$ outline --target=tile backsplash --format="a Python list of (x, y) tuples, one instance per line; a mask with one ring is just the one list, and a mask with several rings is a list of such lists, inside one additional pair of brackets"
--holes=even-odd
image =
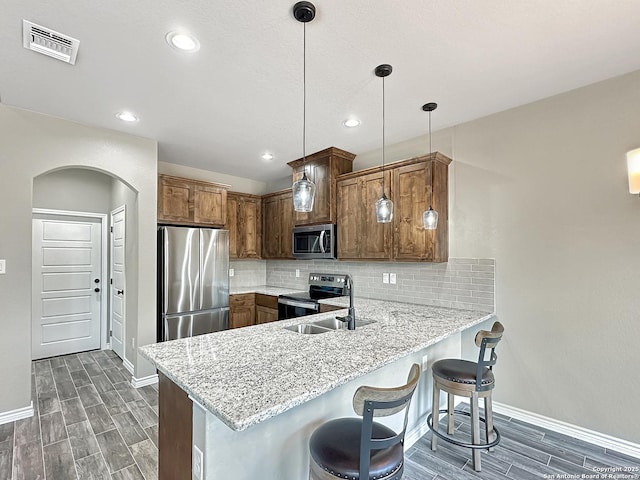
[[(461, 258), (450, 258), (447, 263), (365, 262), (351, 262), (320, 260), (297, 261), (277, 260), (232, 261), (230, 265), (235, 271), (235, 275), (231, 279), (231, 286), (265, 285), (305, 290), (307, 286), (308, 274), (312, 272), (348, 273), (354, 278), (355, 296), (401, 302), (469, 309), (480, 311), (493, 312), (495, 303), (495, 259)], [(396, 275), (396, 284), (383, 283), (384, 273)], [(295, 276), (299, 269), (299, 277)]]

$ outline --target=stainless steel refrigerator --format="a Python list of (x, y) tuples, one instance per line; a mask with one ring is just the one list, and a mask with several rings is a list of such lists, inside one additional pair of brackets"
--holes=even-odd
[(229, 232), (225, 230), (198, 228), (163, 226), (158, 229), (158, 341), (166, 341), (229, 329)]

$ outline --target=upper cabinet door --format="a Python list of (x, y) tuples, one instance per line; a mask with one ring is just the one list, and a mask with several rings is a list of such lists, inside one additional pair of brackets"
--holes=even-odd
[(160, 176), (158, 187), (158, 221), (170, 223), (175, 222), (186, 222), (193, 221), (193, 185), (189, 180), (170, 177)]
[(423, 260), (433, 258), (434, 254), (433, 230), (424, 230), (423, 223), (423, 213), (429, 206), (431, 167), (432, 162), (422, 162), (393, 169), (393, 188), (394, 216), (393, 220), (394, 230), (394, 257), (399, 260)]
[(306, 156), (306, 160), (300, 159), (287, 163), (293, 170), (293, 182), (302, 178), (305, 168), (308, 178), (316, 184), (316, 192), (312, 211), (308, 213), (294, 212), (294, 222), (296, 226), (314, 224), (337, 223), (337, 188), (336, 183), (338, 175), (352, 171), (352, 162), (356, 155), (333, 147)]
[(227, 189), (216, 186), (197, 183), (194, 187), (194, 220), (196, 224), (201, 224), (223, 226), (226, 221), (226, 201)]
[(226, 203), (227, 187), (224, 185), (164, 175), (160, 175), (158, 185), (158, 223), (204, 226), (212, 226), (221, 227), (226, 223)]

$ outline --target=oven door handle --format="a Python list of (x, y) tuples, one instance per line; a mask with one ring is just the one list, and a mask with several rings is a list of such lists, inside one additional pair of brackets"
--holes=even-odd
[(277, 303), (289, 306), (302, 308), (314, 310), (318, 310), (320, 306), (316, 303), (308, 302), (295, 301), (295, 300), (279, 298)]
[(325, 244), (326, 230), (323, 229), (320, 234), (319, 241), (320, 245), (320, 249), (322, 253), (326, 253)]

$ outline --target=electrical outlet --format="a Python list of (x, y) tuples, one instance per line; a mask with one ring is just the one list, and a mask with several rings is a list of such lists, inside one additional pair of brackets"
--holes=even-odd
[(6, 274), (6, 260), (4, 259), (0, 259), (0, 274)]
[(234, 269), (235, 268), (229, 268), (229, 277), (234, 277), (235, 272)]
[(203, 455), (201, 450), (195, 445), (193, 445), (193, 456), (192, 460), (193, 474), (193, 478), (197, 480), (203, 480)]
[(300, 276), (300, 270), (298, 269), (296, 269), (295, 274), (296, 278), (299, 278)]
[(131, 342), (131, 346), (134, 350), (135, 348), (135, 337), (132, 337)]
[(390, 273), (390, 283), (392, 284), (396, 284), (397, 282), (397, 277), (396, 273)]
[(427, 371), (428, 367), (428, 356), (426, 355), (425, 354), (422, 358), (422, 371)]
[(389, 282), (389, 273), (383, 273), (383, 281), (382, 279), (383, 284), (388, 284)]

